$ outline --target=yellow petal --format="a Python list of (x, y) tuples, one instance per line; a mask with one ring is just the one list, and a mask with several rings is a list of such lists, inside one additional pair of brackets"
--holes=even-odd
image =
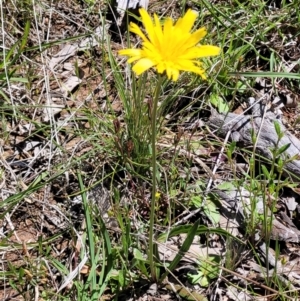
[(178, 20), (175, 25), (176, 28), (180, 28), (181, 30), (186, 32), (190, 32), (195, 22), (198, 15), (196, 12), (189, 9), (183, 17), (179, 19)]
[[(179, 65), (178, 68), (183, 71), (191, 72), (195, 73), (199, 75), (204, 79), (206, 79), (205, 72), (205, 70), (198, 66), (202, 66), (201, 65), (199, 62), (195, 62), (188, 60), (184, 61), (183, 59), (182, 61), (180, 61), (178, 65)], [(197, 67), (196, 64), (198, 65)]]
[(219, 54), (221, 50), (220, 48), (216, 46), (206, 45), (203, 45), (195, 47), (186, 50), (184, 54), (179, 57), (179, 59), (194, 59), (203, 57), (214, 56), (219, 55)]
[(130, 63), (129, 64), (137, 60), (141, 59), (141, 57), (139, 56), (134, 56), (136, 57), (132, 57), (126, 61), (128, 62), (126, 63)]
[(180, 37), (179, 42), (177, 46), (177, 48), (180, 48), (180, 52), (183, 53), (186, 51), (187, 51), (192, 47), (198, 44), (199, 42), (207, 33), (206, 29), (203, 27), (191, 34), (184, 34), (186, 35), (181, 34)]
[(205, 37), (207, 33), (206, 29), (203, 27), (191, 34), (188, 41), (185, 45), (186, 48), (190, 48), (190, 47), (194, 46), (199, 43), (199, 41)]
[(195, 68), (190, 68), (187, 70), (183, 70), (183, 71), (195, 73), (201, 76), (203, 78), (201, 79), (206, 79), (205, 71), (202, 69), (198, 67), (193, 67)]
[(154, 19), (155, 23), (154, 30), (154, 40), (152, 41), (154, 45), (155, 46), (162, 51), (161, 47), (163, 44), (163, 33), (159, 18), (158, 18), (156, 14), (154, 14)]
[(173, 20), (171, 18), (167, 18), (164, 24), (163, 35), (163, 41), (164, 45), (168, 46), (171, 45), (173, 34)]
[(152, 44), (153, 43), (147, 42), (145, 43), (143, 43), (143, 51), (145, 56), (152, 56), (150, 57), (156, 56), (160, 56), (161, 52), (160, 49), (159, 49)]
[(174, 32), (174, 33), (172, 36), (170, 42), (169, 40), (168, 48), (172, 48), (174, 57), (179, 55), (185, 52), (187, 48), (186, 46), (188, 43), (191, 35), (190, 34), (178, 33)]
[(136, 24), (131, 22), (129, 28), (130, 31), (136, 34), (141, 37), (143, 41), (148, 41), (148, 40), (144, 34), (141, 30)]
[(155, 61), (154, 63), (151, 59), (146, 58), (142, 58), (132, 67), (133, 71), (138, 75), (140, 75), (141, 74), (155, 65)]
[(177, 81), (179, 77), (179, 73), (178, 69), (172, 68), (167, 68), (167, 70), (166, 70), (168, 78), (174, 80), (172, 81)]
[(121, 55), (128, 56), (140, 56), (141, 54), (141, 50), (139, 49), (130, 48), (132, 49), (126, 49), (120, 50), (117, 52)]
[(149, 37), (150, 41), (154, 42), (154, 26), (152, 21), (151, 18), (148, 13), (145, 9), (141, 8), (139, 11), (141, 16), (142, 22)]
[(159, 73), (163, 73), (166, 69), (165, 64), (163, 62), (159, 62), (156, 66), (158, 74)]

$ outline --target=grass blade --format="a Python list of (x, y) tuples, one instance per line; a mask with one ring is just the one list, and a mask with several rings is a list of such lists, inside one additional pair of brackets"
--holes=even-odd
[(200, 222), (198, 219), (193, 226), (190, 229), (185, 240), (180, 249), (166, 271), (162, 276), (160, 279), (160, 281), (161, 283), (170, 272), (171, 272), (175, 269), (182, 258), (189, 249), (193, 241), (196, 234), (197, 234), (197, 230)]
[(231, 72), (227, 74), (231, 76), (248, 77), (252, 77), (256, 78), (259, 77), (278, 78), (279, 78), (300, 79), (300, 73), (295, 73), (277, 72)]

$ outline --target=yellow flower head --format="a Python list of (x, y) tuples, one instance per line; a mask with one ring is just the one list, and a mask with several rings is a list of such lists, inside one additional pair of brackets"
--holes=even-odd
[(154, 23), (145, 9), (139, 9), (141, 18), (147, 34), (147, 37), (136, 24), (130, 22), (129, 30), (134, 33), (140, 36), (142, 40), (142, 49), (124, 49), (119, 51), (119, 55), (124, 55), (129, 57), (128, 64), (137, 61), (132, 70), (138, 75), (153, 67), (157, 69), (157, 72), (162, 73), (166, 72), (168, 78), (177, 81), (179, 76), (179, 71), (184, 71), (193, 72), (200, 75), (205, 80), (205, 72), (202, 68), (197, 58), (219, 55), (220, 51), (219, 47), (208, 45), (197, 45), (202, 38), (206, 35), (206, 28), (201, 28), (192, 33), (190, 32), (195, 22), (197, 15), (196, 11), (188, 10), (185, 15), (174, 24), (172, 18), (167, 18), (162, 26), (157, 15), (154, 13)]

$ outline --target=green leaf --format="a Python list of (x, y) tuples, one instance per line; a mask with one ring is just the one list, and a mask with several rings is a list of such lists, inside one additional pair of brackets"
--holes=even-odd
[(220, 260), (221, 260), (220, 256), (216, 255), (212, 255), (208, 257), (208, 261), (203, 261), (201, 264), (201, 270), (208, 278), (213, 279), (217, 277), (218, 277), (220, 269), (219, 266)]
[(194, 284), (198, 284), (201, 280), (203, 277), (203, 273), (200, 271), (199, 271), (195, 274), (189, 273), (187, 274), (189, 282), (194, 285)]
[(278, 121), (275, 121), (274, 124), (275, 130), (278, 137), (279, 137), (283, 134), (281, 134), (281, 129), (279, 124)]
[(215, 224), (219, 223), (220, 219), (220, 215), (219, 211), (218, 211), (216, 206), (211, 200), (207, 200), (206, 205), (204, 207), (204, 212), (211, 220), (214, 224)]
[(168, 274), (174, 270), (175, 269), (182, 258), (189, 249), (192, 243), (197, 232), (198, 227), (200, 222), (200, 220), (197, 220), (193, 226), (190, 229), (187, 235), (185, 240), (182, 245), (179, 251), (176, 255), (175, 257), (168, 267), (168, 268), (165, 273), (164, 273), (160, 279), (160, 282), (162, 282)]
[[(94, 231), (93, 226), (93, 217), (91, 207), (88, 201), (85, 188), (83, 182), (80, 172), (78, 172), (77, 175), (83, 202), (84, 211), (86, 223), (86, 229), (88, 240), (89, 251), (91, 266), (90, 272), (87, 280), (85, 286), (85, 290), (91, 283), (91, 292), (92, 290), (91, 300), (98, 300), (97, 296), (101, 296), (107, 286), (109, 280), (111, 276), (113, 265), (113, 256), (110, 238), (104, 222), (101, 216), (99, 216), (99, 220), (101, 230), (102, 242), (102, 249), (96, 248)], [(101, 251), (102, 263), (102, 267), (100, 277), (97, 277), (96, 269), (99, 264), (100, 258), (100, 249)]]
[(89, 32), (88, 34), (84, 34), (73, 36), (68, 38), (64, 38), (59, 40), (56, 40), (52, 42), (46, 43), (37, 44), (37, 45), (25, 48), (24, 51), (25, 52), (33, 51), (42, 49), (43, 50), (47, 49), (54, 46), (64, 44), (68, 42), (77, 41), (82, 38), (84, 38), (90, 36)]
[(193, 196), (192, 195), (191, 200), (192, 206), (193, 204), (196, 208), (200, 208), (203, 202), (203, 198), (202, 197), (197, 195), (198, 196)]
[(218, 277), (220, 269), (219, 264), (221, 259), (220, 256), (216, 255), (212, 255), (208, 257), (200, 259), (199, 262), (197, 274), (188, 273), (188, 277), (189, 281), (193, 284), (199, 284), (203, 287), (207, 287), (211, 281), (212, 280)]
[(125, 285), (125, 280), (124, 276), (123, 271), (119, 271), (119, 276), (118, 274), (119, 278), (118, 276), (118, 281), (121, 287), (124, 287)]
[(0, 63), (0, 69), (7, 68), (11, 65), (12, 61), (9, 61), (11, 56), (14, 54), (14, 50), (15, 50), (18, 44), (19, 43), (15, 43), (10, 49), (6, 55), (4, 60), (1, 62)]
[(268, 179), (272, 178), (270, 176), (270, 174), (265, 165), (261, 165), (262, 170), (266, 178)]
[(282, 173), (284, 165), (284, 163), (281, 157), (279, 157), (277, 164), (278, 164), (277, 169), (279, 173)]
[(149, 277), (149, 274), (145, 265), (145, 262), (149, 262), (143, 256), (143, 255), (138, 249), (134, 248), (133, 253), (135, 261), (135, 264), (140, 271), (147, 277)]
[(241, 93), (245, 92), (248, 88), (246, 84), (244, 82), (240, 81), (238, 81), (237, 84), (237, 91), (239, 91)]
[(216, 94), (212, 94), (210, 98), (210, 101), (213, 106), (216, 107), (219, 113), (225, 113), (229, 112), (229, 107), (226, 101), (220, 96)]
[(20, 48), (19, 53), (20, 53), (24, 50), (25, 46), (26, 46), (30, 31), (30, 20), (27, 20), (25, 24), (24, 30), (23, 28), (24, 33), (21, 40)]
[(203, 287), (208, 287), (209, 283), (209, 281), (207, 277), (205, 276), (203, 276), (200, 280), (200, 285)]
[(233, 186), (232, 182), (222, 182), (221, 184), (217, 185), (217, 189), (221, 190), (230, 191), (234, 190), (236, 189), (234, 185)]
[(229, 146), (227, 152), (228, 159), (229, 158), (231, 158), (233, 153), (234, 153), (236, 146), (236, 141), (232, 141)]
[(29, 80), (26, 78), (16, 77), (12, 77), (8, 79), (11, 80), (9, 81), (16, 82), (25, 83), (29, 83)]
[(278, 156), (283, 153), (289, 148), (291, 144), (289, 143), (281, 147), (276, 151), (276, 155)]
[(0, 91), (0, 96), (2, 96), (7, 102), (11, 102), (10, 101), (6, 94), (1, 90)]
[[(157, 239), (158, 242), (163, 243), (167, 241), (167, 239), (171, 238), (178, 235), (185, 233), (188, 233), (193, 226), (191, 225), (178, 225), (180, 226), (176, 226), (169, 232), (165, 232), (160, 234)], [(209, 228), (203, 225), (202, 225), (197, 228), (196, 234), (198, 235), (210, 233), (215, 233), (219, 235), (228, 236), (235, 239), (236, 240), (242, 244), (246, 243), (242, 241), (228, 232), (220, 228)]]
[(227, 74), (231, 76), (248, 77), (252, 77), (256, 78), (260, 77), (277, 78), (285, 78), (296, 79), (300, 79), (300, 75), (299, 73), (295, 73), (277, 72), (230, 72)]
[(138, 249), (134, 248), (133, 251), (134, 258), (138, 260), (146, 262), (147, 261), (144, 257), (143, 255)]
[(255, 145), (257, 141), (257, 136), (255, 131), (253, 130), (255, 129), (251, 129), (250, 132), (252, 143)]

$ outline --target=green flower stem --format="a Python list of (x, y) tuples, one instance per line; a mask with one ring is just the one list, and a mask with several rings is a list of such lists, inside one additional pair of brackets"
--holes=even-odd
[(156, 182), (156, 174), (157, 170), (156, 166), (156, 149), (157, 127), (157, 115), (158, 101), (161, 90), (163, 80), (163, 76), (158, 75), (158, 81), (156, 87), (155, 93), (152, 106), (151, 123), (151, 137), (152, 159), (151, 163), (152, 167), (152, 194), (150, 214), (149, 246), (149, 250), (148, 254), (151, 274), (153, 281), (157, 281), (156, 267), (155, 263), (154, 252), (154, 231), (155, 211), (156, 195), (157, 191)]

